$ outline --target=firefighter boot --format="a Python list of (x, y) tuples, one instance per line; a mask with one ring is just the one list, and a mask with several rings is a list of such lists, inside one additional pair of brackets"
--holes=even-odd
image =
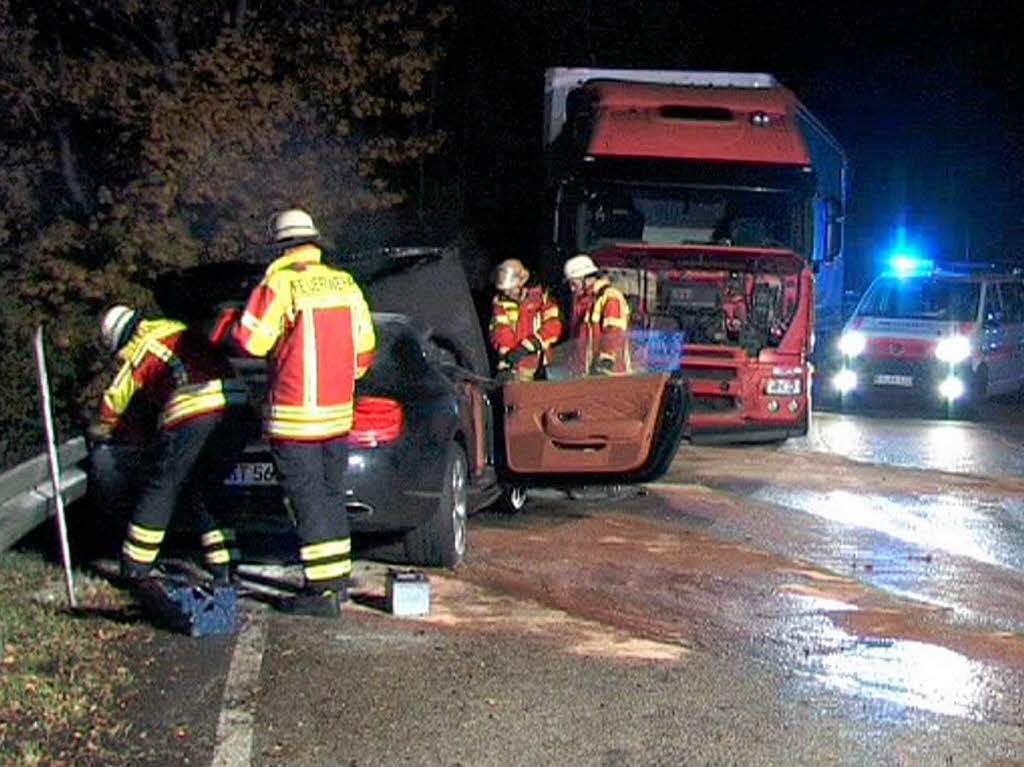
[(304, 591), (292, 597), (281, 599), (277, 605), (278, 610), (286, 614), (330, 618), (339, 617), (341, 610), (341, 603), (347, 600), (347, 596), (345, 586), (337, 589), (315, 590)]
[(122, 557), (120, 561), (119, 570), (119, 580), (122, 586), (131, 589), (136, 587), (141, 583), (151, 578), (152, 574), (152, 565), (139, 563)]
[(237, 581), (237, 572), (235, 566), (231, 564), (220, 564), (216, 565), (207, 565), (207, 570), (212, 574), (212, 584), (214, 588), (223, 588), (233, 586)]

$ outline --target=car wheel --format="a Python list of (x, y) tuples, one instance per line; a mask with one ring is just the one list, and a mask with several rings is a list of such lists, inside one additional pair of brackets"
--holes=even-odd
[(405, 544), (406, 556), (410, 563), (423, 566), (452, 568), (464, 559), (467, 548), (468, 494), (467, 482), (468, 471), (465, 453), (460, 445), (453, 443), (449, 446), (438, 506), (434, 512), (424, 523), (405, 534)]
[(524, 509), (528, 501), (528, 492), (525, 486), (519, 485), (508, 485), (503, 488), (500, 504), (503, 511), (512, 514), (518, 514)]
[(946, 416), (950, 418), (973, 420), (977, 418), (981, 407), (987, 397), (988, 375), (987, 368), (983, 365), (970, 377), (965, 395), (959, 400), (946, 406)]
[(966, 399), (963, 410), (963, 416), (969, 419), (977, 418), (980, 410), (987, 397), (988, 375), (987, 369), (983, 364), (972, 377), (970, 382)]
[(969, 400), (972, 406), (976, 407), (983, 403), (987, 397), (988, 373), (986, 367), (982, 366), (972, 378), (969, 394)]

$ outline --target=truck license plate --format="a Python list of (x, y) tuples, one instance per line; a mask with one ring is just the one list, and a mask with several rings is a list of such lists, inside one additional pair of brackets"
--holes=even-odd
[(273, 462), (242, 462), (236, 464), (232, 471), (224, 481), (224, 485), (239, 486), (265, 486), (277, 484), (275, 468)]
[(874, 376), (874, 383), (877, 385), (884, 385), (904, 387), (913, 387), (913, 377), (902, 375), (879, 374)]

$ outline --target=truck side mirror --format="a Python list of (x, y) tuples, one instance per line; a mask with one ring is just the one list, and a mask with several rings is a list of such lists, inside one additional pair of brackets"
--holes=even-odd
[(845, 213), (842, 202), (836, 198), (830, 197), (825, 202), (825, 244), (824, 261), (829, 264), (835, 262), (841, 254), (843, 246), (843, 225), (845, 218)]

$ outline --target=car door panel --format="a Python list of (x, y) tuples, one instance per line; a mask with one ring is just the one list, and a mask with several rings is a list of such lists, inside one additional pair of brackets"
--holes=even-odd
[(1018, 391), (1024, 383), (1024, 286), (1018, 280), (1008, 280), (999, 284), (1006, 336), (1004, 340), (1007, 347), (1007, 357), (1008, 361), (1005, 391)]
[(664, 471), (674, 455), (681, 438), (688, 402), (684, 382), (668, 373), (632, 376), (587, 378), (565, 381), (514, 382), (503, 386), (504, 435), (503, 440), (506, 469), (513, 474), (542, 476), (548, 483), (585, 477), (587, 482), (612, 481), (645, 481)]

